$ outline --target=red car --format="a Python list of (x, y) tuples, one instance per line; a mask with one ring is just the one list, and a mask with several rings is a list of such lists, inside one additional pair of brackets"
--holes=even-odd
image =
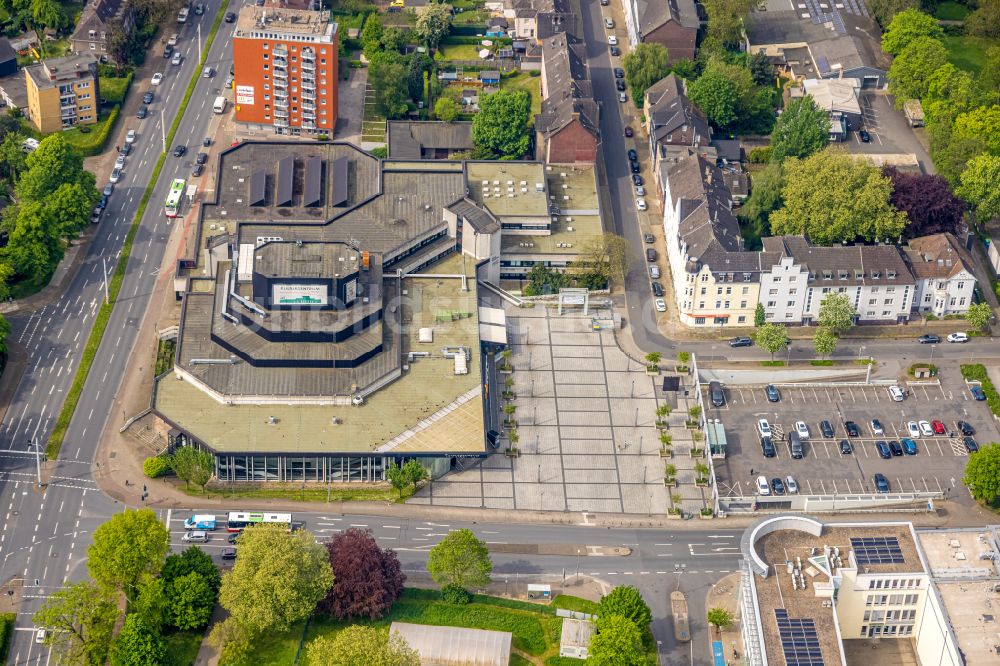
[(631, 127), (627, 125), (624, 129), (624, 136), (627, 137), (632, 137), (633, 135), (633, 131)]
[(944, 424), (940, 420), (932, 420), (931, 425), (935, 433), (939, 435), (944, 435), (946, 431)]

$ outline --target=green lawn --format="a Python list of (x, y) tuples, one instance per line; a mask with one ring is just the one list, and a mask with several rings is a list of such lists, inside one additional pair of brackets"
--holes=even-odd
[(453, 23), (457, 25), (478, 25), (485, 26), (486, 22), (490, 15), (486, 10), (475, 10), (473, 11), (463, 11), (455, 15)]
[(945, 35), (942, 39), (949, 53), (949, 61), (957, 67), (978, 74), (984, 64), (986, 50), (992, 46), (997, 45), (998, 41), (985, 38), (970, 36), (959, 36)]
[(531, 108), (532, 120), (535, 115), (540, 113), (541, 102), (540, 85), (540, 77), (532, 77), (528, 72), (519, 72), (511, 76), (501, 79), (501, 88), (506, 89), (525, 90), (531, 95), (532, 101)]
[(163, 666), (192, 666), (195, 662), (200, 646), (204, 637), (201, 632), (191, 631), (177, 631), (179, 632), (166, 633), (163, 638), (167, 651), (167, 659)]
[(590, 614), (596, 614), (598, 609), (598, 603), (592, 601), (573, 596), (560, 594), (553, 598), (551, 605), (556, 608)]
[[(209, 486), (206, 492), (195, 486), (185, 487), (184, 483), (178, 483), (177, 488), (194, 497), (224, 497), (236, 499), (282, 499), (296, 501), (323, 502), (358, 501), (399, 502), (400, 498), (399, 492), (391, 488), (361, 487), (352, 488), (349, 484), (335, 484), (330, 486), (329, 491), (326, 486), (318, 487), (310, 483), (305, 487), (273, 487), (241, 488), (237, 486), (231, 488), (223, 486), (214, 487)], [(403, 492), (403, 501), (413, 494), (412, 487)]]
[(101, 113), (98, 122), (90, 125), (79, 125), (72, 129), (61, 132), (61, 136), (71, 145), (78, 149), (86, 156), (96, 155), (102, 151), (110, 135), (109, 125), (113, 125), (119, 115), (118, 107), (114, 107), (111, 113)]
[(132, 79), (130, 76), (122, 77), (109, 77), (101, 76), (99, 79), (99, 87), (101, 98), (111, 104), (122, 104)]
[(947, 0), (938, 4), (934, 12), (934, 16), (939, 20), (964, 20), (970, 12), (967, 6), (951, 0)]
[[(473, 44), (463, 44), (459, 45), (441, 45), (438, 50), (443, 60), (470, 60), (474, 61), (479, 60), (479, 50), (483, 47)], [(484, 68), (488, 68), (488, 63), (484, 62)]]

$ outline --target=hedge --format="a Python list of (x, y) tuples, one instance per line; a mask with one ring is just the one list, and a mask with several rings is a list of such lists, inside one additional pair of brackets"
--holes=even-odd
[(986, 398), (987, 403), (994, 415), (1000, 417), (1000, 396), (988, 375), (985, 366), (981, 364), (962, 364), (960, 367), (963, 378), (969, 381), (979, 381)]
[(16, 613), (4, 613), (0, 615), (0, 663), (6, 663), (12, 639), (16, 617)]
[[(46, 446), (46, 455), (52, 460), (57, 459), (67, 431), (83, 390), (86, 380), (109, 321), (124, 279), (134, 239), (165, 160), (167, 153), (161, 153), (157, 161), (128, 232), (118, 261), (108, 286), (109, 302), (102, 305), (98, 313), (67, 396)], [(226, 11), (226, 5), (222, 4), (219, 9), (209, 33), (199, 66), (195, 68), (189, 85), (167, 137), (167, 145), (171, 145), (180, 122), (185, 112), (207, 56)]]
[(111, 131), (115, 126), (120, 114), (120, 107), (116, 104), (107, 117), (100, 126), (98, 131), (85, 134), (81, 133), (68, 142), (86, 157), (94, 156), (103, 152), (106, 144), (111, 135)]
[(158, 478), (166, 475), (172, 472), (172, 468), (167, 457), (162, 455), (158, 455), (146, 459), (143, 464), (143, 471), (146, 476), (152, 479)]

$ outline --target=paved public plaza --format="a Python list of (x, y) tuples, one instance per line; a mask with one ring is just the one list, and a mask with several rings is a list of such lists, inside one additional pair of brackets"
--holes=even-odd
[[(688, 405), (683, 392), (664, 394), (661, 388), (664, 375), (647, 376), (643, 361), (628, 357), (618, 346), (612, 331), (593, 331), (592, 318), (577, 310), (563, 315), (539, 305), (533, 309), (507, 308), (508, 335), (512, 345), (520, 456), (511, 460), (504, 455), (506, 439), (489, 459), (469, 462), (463, 471), (455, 471), (420, 491), (410, 502), (449, 506), (629, 513), (665, 513), (671, 499), (663, 483), (664, 465), (669, 462), (677, 466), (679, 487), (672, 491), (683, 496), (685, 510), (698, 511), (709, 492), (694, 485), (694, 460), (690, 459), (691, 435), (682, 425)], [(675, 455), (671, 460), (661, 459), (655, 409), (666, 400), (675, 409), (670, 419)], [(664, 360), (661, 366), (673, 368), (673, 360)]]

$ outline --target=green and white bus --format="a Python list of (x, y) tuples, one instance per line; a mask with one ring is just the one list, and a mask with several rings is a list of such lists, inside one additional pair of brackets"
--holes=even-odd
[(178, 212), (183, 195), (186, 181), (183, 179), (178, 178), (173, 180), (165, 204), (165, 213), (168, 218), (174, 218), (178, 217)]
[(277, 524), (282, 525), (291, 531), (292, 525), (292, 514), (280, 513), (252, 512), (229, 512), (227, 522), (227, 531), (232, 532), (239, 532), (247, 527), (260, 524)]

